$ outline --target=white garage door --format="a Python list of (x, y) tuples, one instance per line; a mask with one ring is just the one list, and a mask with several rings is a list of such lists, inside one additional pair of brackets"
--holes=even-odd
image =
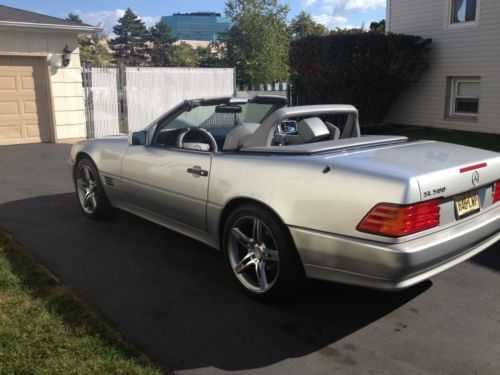
[(47, 142), (51, 140), (50, 131), (49, 98), (46, 74), (44, 69), (47, 69), (44, 58), (40, 58), (9, 56), (0, 56), (0, 145)]

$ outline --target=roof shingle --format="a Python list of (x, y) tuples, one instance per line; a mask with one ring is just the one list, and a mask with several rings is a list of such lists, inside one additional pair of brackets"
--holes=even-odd
[(91, 27), (93, 26), (84, 23), (80, 23), (42, 14), (19, 9), (6, 6), (0, 4), (0, 21), (18, 22), (22, 22), (38, 24), (51, 24), (55, 25), (78, 26), (86, 26)]

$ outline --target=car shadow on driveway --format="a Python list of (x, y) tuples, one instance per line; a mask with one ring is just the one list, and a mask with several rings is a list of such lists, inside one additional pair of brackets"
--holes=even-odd
[(498, 242), (495, 244), (486, 251), (480, 253), (471, 259), (473, 262), (496, 271), (500, 272), (500, 242)]
[(116, 325), (126, 336), (139, 343), (147, 353), (171, 370), (194, 369), (208, 367), (237, 371), (268, 366), (289, 358), (301, 357), (314, 352), (319, 352), (337, 362), (344, 363), (349, 360), (348, 355), (328, 346), (338, 340), (366, 326), (410, 301), (432, 285), (429, 281), (401, 292), (387, 293), (321, 282), (310, 282), (305, 292), (290, 301), (272, 305), (257, 302), (242, 295), (224, 269), (220, 254), (200, 243), (124, 212), (118, 212), (113, 220), (102, 222), (92, 222), (81, 215), (74, 193), (45, 196), (6, 203), (0, 206), (0, 225), (8, 231), (45, 266), (61, 278)]

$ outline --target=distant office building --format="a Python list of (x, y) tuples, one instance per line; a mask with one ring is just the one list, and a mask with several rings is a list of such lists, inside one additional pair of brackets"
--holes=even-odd
[(194, 13), (176, 13), (170, 16), (165, 16), (160, 19), (171, 28), (173, 37), (183, 40), (210, 41), (219, 40), (219, 34), (228, 30), (232, 26), (232, 22), (229, 18), (222, 17), (220, 13), (204, 12), (198, 12)]

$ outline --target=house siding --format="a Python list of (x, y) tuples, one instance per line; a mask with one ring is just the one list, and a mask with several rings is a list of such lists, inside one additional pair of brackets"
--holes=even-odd
[[(0, 54), (5, 54), (25, 56), (46, 56), (49, 71), (55, 127), (55, 141), (62, 141), (66, 139), (85, 138), (86, 136), (84, 91), (82, 85), (81, 67), (76, 33), (57, 31), (22, 31), (11, 29), (0, 29)], [(63, 48), (67, 45), (72, 52), (70, 63), (67, 67), (62, 67), (60, 62)]]
[[(390, 32), (416, 35), (433, 39), (430, 57), (430, 67), (423, 75), (422, 79), (400, 97), (390, 109), (385, 119), (386, 122), (407, 125), (415, 125), (491, 133), (500, 133), (500, 23), (500, 0), (480, 0), (478, 25), (447, 26), (448, 0), (389, 0), (387, 12), (389, 19), (388, 27)], [(480, 77), (480, 86), (479, 113), (477, 118), (469, 120), (450, 118), (446, 115), (446, 102), (449, 96), (447, 89), (447, 77)]]

